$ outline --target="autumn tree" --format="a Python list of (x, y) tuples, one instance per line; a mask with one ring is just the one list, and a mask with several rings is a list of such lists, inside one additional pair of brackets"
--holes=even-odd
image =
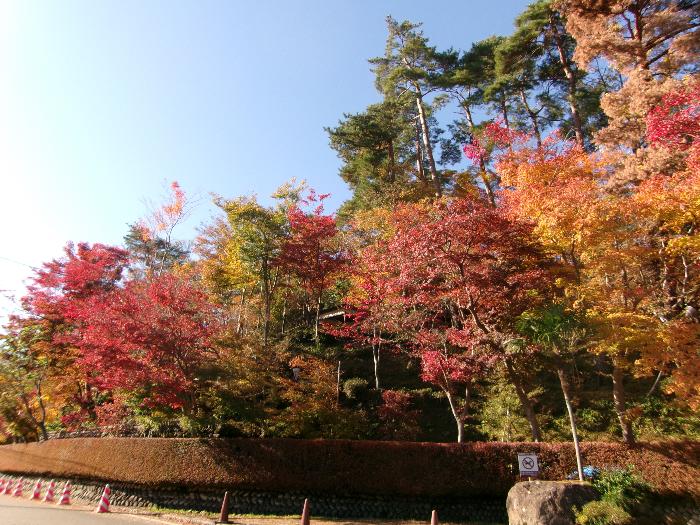
[(699, 373), (697, 347), (700, 292), (697, 285), (699, 277), (697, 270), (700, 253), (697, 240), (700, 187), (700, 83), (693, 81), (664, 96), (661, 103), (647, 115), (647, 137), (651, 149), (662, 149), (677, 155), (679, 163), (676, 171), (671, 173), (661, 172), (640, 184), (628, 204), (635, 218), (635, 225), (649, 246), (649, 265), (656, 269), (654, 290), (650, 308), (652, 314), (664, 324), (661, 330), (662, 344), (656, 347), (648, 347), (642, 358), (643, 364), (654, 370), (671, 375), (668, 389), (693, 406), (698, 406), (699, 394), (697, 377)]
[(623, 79), (622, 87), (603, 94), (600, 104), (608, 118), (608, 124), (595, 135), (596, 143), (615, 153), (621, 148), (631, 149), (635, 155), (622, 154), (617, 160), (617, 172), (610, 182), (616, 188), (643, 180), (657, 171), (659, 166), (665, 164), (665, 172), (670, 167), (667, 159), (649, 155), (645, 140), (645, 121), (647, 113), (659, 103), (664, 94), (676, 88), (680, 77), (697, 71), (700, 18), (697, 3), (678, 0), (645, 0), (601, 2), (588, 1), (559, 1), (559, 11), (567, 17), (567, 28), (577, 41), (574, 57), (580, 67), (586, 68), (598, 57), (604, 59)]
[[(287, 210), (287, 215), (289, 232), (282, 243), (279, 255), (275, 262), (282, 270), (298, 279), (308, 299), (305, 302), (305, 311), (314, 311), (313, 318), (314, 339), (318, 342), (319, 332), (319, 320), (324, 294), (330, 287), (348, 261), (348, 256), (339, 242), (337, 226), (333, 215), (325, 214), (323, 202), (329, 195), (318, 195), (312, 190), (307, 197)], [(303, 208), (311, 208), (307, 211)]]
[[(281, 269), (275, 262), (279, 256), (287, 225), (286, 211), (291, 204), (282, 203), (276, 207), (264, 207), (254, 198), (241, 198), (229, 200), (218, 198), (215, 203), (225, 212), (225, 218), (217, 221), (203, 231), (198, 241), (198, 252), (206, 257), (201, 263), (207, 282), (227, 297), (237, 296), (239, 300), (238, 331), (241, 331), (245, 307), (248, 303), (257, 310), (258, 324), (264, 345), (268, 345), (271, 336), (272, 310), (275, 298), (281, 284)], [(251, 298), (259, 299), (255, 305)]]
[(130, 255), (132, 263), (129, 270), (134, 275), (142, 277), (149, 273), (169, 270), (175, 265), (184, 263), (188, 257), (188, 250), (180, 243), (175, 243), (158, 236), (153, 236), (150, 231), (139, 224), (131, 224), (127, 233), (124, 237), (124, 245)]
[(121, 390), (137, 396), (145, 406), (162, 406), (183, 411), (187, 415), (192, 415), (196, 405), (197, 386), (195, 382), (199, 369), (211, 351), (218, 324), (214, 308), (196, 284), (185, 278), (166, 273), (145, 281), (133, 280), (105, 295), (92, 297), (71, 309), (71, 319), (76, 327), (63, 337), (79, 349), (78, 364), (92, 375), (92, 382), (104, 390)]
[(332, 363), (311, 355), (299, 356), (291, 358), (290, 365), (299, 370), (298, 378), (282, 376), (278, 378), (281, 387), (280, 397), (285, 406), (280, 413), (273, 432), (283, 437), (301, 437), (343, 439), (357, 439), (366, 434), (367, 423), (362, 412), (353, 412), (340, 406), (337, 387), (336, 370)]
[(44, 440), (48, 439), (47, 426), (49, 419), (49, 398), (47, 387), (52, 371), (52, 363), (42, 347), (47, 343), (41, 324), (14, 318), (7, 328), (8, 332), (0, 340), (0, 397), (2, 401), (0, 406), (5, 407), (3, 417), (21, 435), (28, 436), (22, 431), (23, 421)]
[[(412, 347), (423, 363), (423, 377), (439, 386), (445, 393), (451, 406), (458, 430), (458, 438), (463, 439), (465, 412), (470, 395), (469, 388), (484, 369), (497, 360), (503, 363), (516, 390), (531, 427), (534, 440), (541, 440), (541, 434), (532, 404), (518, 370), (515, 318), (528, 307), (544, 298), (550, 281), (538, 247), (530, 239), (530, 231), (527, 226), (510, 221), (498, 211), (475, 199), (458, 199), (433, 205), (403, 206), (394, 215), (395, 233), (387, 242), (384, 273), (390, 296), (402, 309), (401, 328), (409, 334)], [(457, 385), (467, 386), (461, 407), (454, 398)]]
[(373, 246), (372, 250), (365, 250), (361, 256), (355, 259), (351, 276), (351, 288), (344, 301), (344, 321), (340, 327), (330, 326), (326, 328), (327, 332), (343, 341), (351, 348), (370, 348), (372, 353), (374, 384), (375, 390), (380, 390), (382, 385), (380, 369), (380, 364), (386, 347), (394, 347), (399, 340), (395, 335), (398, 331), (397, 317), (401, 312), (387, 295), (386, 275), (382, 275), (384, 262), (379, 246)]
[(596, 341), (589, 349), (608, 357), (612, 370), (613, 401), (624, 440), (631, 444), (634, 440), (632, 427), (633, 415), (628, 409), (624, 383), (626, 377), (647, 375), (649, 371), (639, 365), (639, 357), (650, 349), (661, 346), (658, 311), (654, 306), (655, 296), (659, 288), (659, 250), (655, 248), (650, 229), (639, 228), (641, 212), (627, 196), (611, 194), (604, 189), (611, 172), (604, 163), (588, 154), (578, 145), (551, 137), (539, 149), (522, 142), (499, 156), (498, 169), (509, 190), (504, 194), (503, 205), (514, 217), (526, 217), (535, 222), (535, 233), (552, 256), (558, 257), (573, 271), (562, 282), (570, 306), (583, 312), (596, 326)]
[(132, 264), (130, 270), (135, 276), (142, 276), (152, 274), (160, 274), (170, 269), (176, 264), (185, 262), (189, 253), (189, 248), (184, 243), (173, 238), (174, 229), (188, 218), (194, 206), (194, 202), (189, 199), (177, 181), (173, 181), (168, 187), (169, 195), (165, 198), (165, 202), (158, 207), (152, 209), (146, 217), (129, 226), (129, 231), (124, 238), (125, 246), (129, 251), (132, 257)]
[[(461, 160), (461, 149), (466, 142), (473, 143), (481, 132), (482, 127), (475, 116), (477, 112), (486, 102), (485, 93), (495, 78), (495, 50), (502, 41), (503, 37), (491, 37), (482, 41), (474, 43), (469, 50), (460, 54), (458, 51), (450, 50), (436, 54), (440, 69), (439, 74), (432, 79), (433, 85), (444, 91), (458, 104), (464, 115), (464, 121), (456, 120), (450, 127), (452, 136), (441, 143), (443, 156), (448, 155), (449, 162), (456, 163)], [(487, 157), (479, 157), (475, 182), (482, 187), (492, 205), (496, 204), (496, 192), (499, 184), (498, 175), (490, 168)], [(507, 109), (504, 114), (507, 120)]]
[(50, 343), (46, 345), (44, 351), (56, 374), (64, 384), (65, 389), (72, 392), (71, 402), (77, 405), (81, 418), (94, 418), (95, 396), (98, 392), (93, 373), (77, 365), (81, 353), (64, 337), (76, 329), (75, 312), (87, 302), (103, 297), (115, 290), (121, 281), (128, 263), (128, 253), (120, 248), (97, 244), (80, 243), (75, 245), (69, 243), (65, 249), (65, 256), (45, 263), (35, 271), (28, 288), (28, 293), (22, 300), (24, 311), (22, 315), (23, 322), (31, 322), (41, 326), (44, 335)]
[(575, 364), (576, 357), (581, 351), (584, 345), (583, 341), (587, 335), (583, 324), (572, 311), (567, 311), (559, 304), (554, 303), (540, 309), (523, 312), (518, 321), (520, 331), (533, 343), (538, 345), (552, 361), (558, 377), (569, 419), (576, 458), (579, 481), (584, 479), (575, 412), (572, 399), (572, 388), (567, 369)]

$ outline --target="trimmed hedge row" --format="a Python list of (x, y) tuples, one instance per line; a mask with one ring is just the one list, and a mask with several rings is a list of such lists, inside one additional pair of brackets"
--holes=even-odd
[[(480, 443), (450, 444), (331, 440), (249, 439), (80, 438), (0, 446), (0, 472), (107, 481), (166, 487), (186, 486), (281, 492), (291, 491), (339, 495), (368, 494), (403, 496), (442, 497), (504, 496), (518, 478), (516, 452), (537, 452), (539, 456), (543, 479), (562, 479), (575, 468), (573, 446), (563, 443)], [(643, 443), (632, 448), (618, 443), (583, 443), (582, 447), (585, 463), (601, 467), (620, 467), (632, 465), (662, 494), (700, 498), (700, 441)]]

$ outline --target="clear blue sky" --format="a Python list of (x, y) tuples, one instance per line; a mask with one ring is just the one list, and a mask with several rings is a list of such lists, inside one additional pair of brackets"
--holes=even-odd
[[(335, 125), (344, 112), (358, 112), (378, 99), (366, 59), (384, 53), (386, 14), (424, 24), (424, 32), (435, 46), (465, 48), (490, 34), (509, 34), (515, 16), (526, 7), (527, 0), (416, 1), (412, 0), (200, 1), (9, 1), (0, 4), (0, 289), (20, 295), (29, 267), (58, 256), (67, 240), (120, 243), (127, 225), (145, 214), (144, 200), (160, 201), (165, 181), (177, 180), (188, 194), (199, 195), (203, 202), (179, 235), (192, 238), (196, 226), (211, 215), (210, 191), (227, 197), (253, 193), (265, 198), (289, 178), (305, 179), (317, 190), (334, 194), (330, 205), (335, 207), (349, 195), (337, 172), (339, 164), (322, 127)], [(0, 301), (0, 319), (10, 303)]]

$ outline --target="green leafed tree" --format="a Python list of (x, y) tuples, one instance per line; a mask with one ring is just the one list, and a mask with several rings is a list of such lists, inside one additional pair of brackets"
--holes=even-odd
[(130, 224), (128, 233), (124, 236), (124, 244), (132, 260), (132, 266), (128, 269), (133, 275), (141, 277), (149, 273), (159, 273), (169, 270), (175, 265), (184, 263), (188, 259), (189, 251), (182, 242), (173, 241), (157, 236), (153, 236), (142, 226), (138, 224)]
[[(436, 89), (430, 80), (440, 71), (435, 48), (430, 45), (420, 29), (420, 24), (414, 24), (408, 21), (399, 22), (390, 16), (387, 19), (388, 36), (384, 56), (370, 59), (376, 78), (377, 89), (388, 99), (400, 99), (404, 97), (410, 97), (416, 105), (421, 141), (421, 152), (428, 168), (428, 176), (433, 185), (435, 196), (442, 196), (442, 183), (436, 164), (427, 108), (425, 97)], [(422, 170), (422, 162), (418, 168)]]

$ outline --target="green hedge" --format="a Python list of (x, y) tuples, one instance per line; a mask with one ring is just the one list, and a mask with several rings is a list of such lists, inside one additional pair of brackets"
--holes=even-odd
[[(253, 439), (79, 438), (46, 441), (39, 443), (0, 446), (0, 472), (33, 474), (49, 477), (102, 480), (156, 486), (180, 486), (221, 487), (250, 490), (345, 494), (383, 494), (413, 496), (462, 497), (483, 495), (504, 496), (517, 478), (516, 452), (538, 452), (544, 479), (562, 479), (575, 468), (573, 446), (562, 443), (481, 443), (449, 444), (331, 440)], [(606, 468), (634, 465), (640, 474), (660, 493), (700, 498), (700, 442), (678, 442), (643, 443), (631, 448), (618, 443), (583, 443), (584, 463)]]

